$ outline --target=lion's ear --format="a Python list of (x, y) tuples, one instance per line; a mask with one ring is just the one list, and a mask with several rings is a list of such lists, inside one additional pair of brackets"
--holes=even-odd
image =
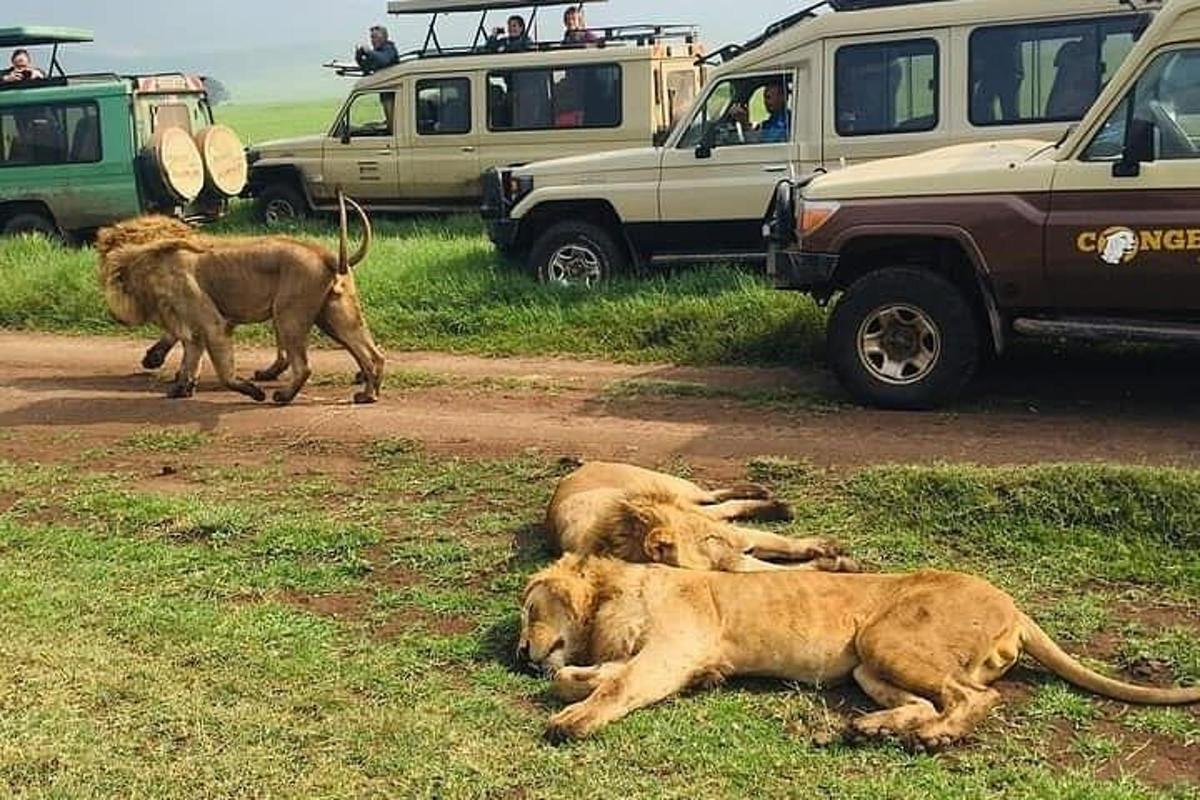
[(647, 557), (651, 562), (678, 566), (678, 547), (674, 534), (666, 529), (660, 528), (647, 534), (643, 541), (643, 548)]
[(655, 517), (649, 504), (635, 500), (621, 500), (621, 514), (630, 526), (640, 531), (647, 531), (652, 527), (655, 521)]

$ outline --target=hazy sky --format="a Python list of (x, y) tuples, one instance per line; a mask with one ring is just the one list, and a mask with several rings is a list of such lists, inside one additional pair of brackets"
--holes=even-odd
[[(61, 24), (92, 28), (97, 33), (93, 53), (132, 57), (264, 47), (269, 48), (359, 40), (370, 23), (384, 21), (401, 47), (419, 44), (425, 25), (417, 19), (387, 18), (385, 0), (108, 0), (43, 0), (33, 3), (8, 3), (10, 24)], [(714, 0), (615, 0), (590, 7), (587, 14), (591, 24), (630, 22), (694, 22), (701, 25), (705, 40), (712, 45), (745, 38), (757, 33), (771, 21), (799, 8), (805, 0), (749, 0), (739, 3)], [(471, 29), (475, 15), (454, 15), (461, 28)], [(542, 11), (548, 24), (562, 11), (551, 8)], [(561, 27), (553, 24), (543, 28), (544, 36)], [(316, 62), (331, 54), (314, 52)], [(503, 12), (493, 12), (498, 23)]]

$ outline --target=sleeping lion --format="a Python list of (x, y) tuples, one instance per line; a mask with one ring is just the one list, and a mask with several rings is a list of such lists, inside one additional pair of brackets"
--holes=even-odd
[(637, 563), (652, 562), (690, 569), (748, 572), (788, 568), (775, 561), (800, 562), (790, 568), (854, 571), (858, 568), (851, 559), (839, 556), (840, 548), (825, 539), (795, 538), (729, 524), (738, 519), (779, 520), (791, 519), (791, 509), (762, 486), (751, 484), (709, 491), (687, 480), (631, 465), (591, 461), (561, 480), (549, 505), (546, 523), (553, 545), (561, 552), (583, 555), (608, 555)]
[(692, 686), (712, 686), (731, 676), (760, 676), (817, 684), (833, 684), (851, 677), (883, 709), (852, 720), (852, 730), (867, 737), (899, 736), (925, 747), (943, 747), (967, 736), (1002, 698), (990, 685), (1012, 668), (1023, 651), (1065, 680), (1102, 696), (1130, 703), (1165, 705), (1200, 703), (1200, 688), (1142, 688), (1093, 673), (1067, 654), (1003, 592), (983, 579), (960, 573), (925, 571), (908, 574), (841, 574), (793, 571), (746, 574), (690, 571), (569, 555), (532, 577), (524, 593), (518, 657), (552, 678), (555, 693), (572, 704), (550, 717), (547, 734), (554, 741), (583, 737), (637, 709), (656, 703)]

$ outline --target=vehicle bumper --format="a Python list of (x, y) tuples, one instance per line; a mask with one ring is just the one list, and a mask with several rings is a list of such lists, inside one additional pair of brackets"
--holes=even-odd
[(792, 248), (783, 248), (772, 246), (768, 252), (767, 271), (776, 288), (824, 293), (830, 287), (839, 262), (839, 255), (805, 252)]

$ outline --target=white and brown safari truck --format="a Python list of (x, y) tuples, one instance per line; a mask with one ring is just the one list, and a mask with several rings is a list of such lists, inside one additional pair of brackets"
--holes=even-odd
[[(268, 223), (334, 207), (338, 186), (376, 210), (441, 211), (477, 207), (483, 194), (481, 176), (487, 169), (660, 142), (703, 86), (704, 70), (696, 61), (704, 53), (696, 26), (672, 24), (606, 26), (588, 29), (584, 42), (564, 42), (557, 12), (552, 26), (538, 20), (550, 8), (567, 6), (563, 0), (392, 0), (387, 9), (396, 16), (428, 15), (429, 23), (422, 46), (400, 55), (396, 64), (368, 74), (357, 63), (335, 62), (325, 65), (357, 80), (326, 132), (304, 137), (261, 143), (249, 148), (251, 171), (247, 194), (257, 199), (260, 214)], [(460, 46), (443, 46), (439, 25), (448, 15), (478, 14), (473, 40)], [(489, 25), (523, 9), (528, 38), (518, 44), (490, 38)]]

